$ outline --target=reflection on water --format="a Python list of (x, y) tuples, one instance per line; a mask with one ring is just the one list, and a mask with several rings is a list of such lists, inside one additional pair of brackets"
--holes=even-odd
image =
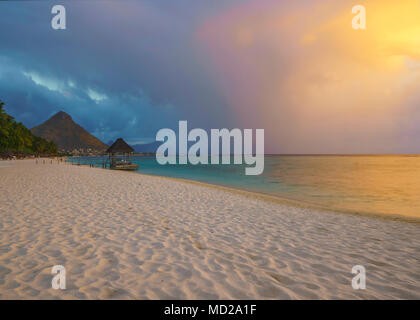
[(420, 157), (399, 156), (306, 156), (304, 157), (276, 157), (271, 162), (270, 169), (267, 173), (267, 178), (272, 182), (280, 182), (291, 187), (298, 195), (297, 199), (305, 200), (328, 207), (366, 212), (396, 214), (420, 217)]
[[(139, 171), (144, 173), (189, 179), (273, 195), (283, 198), (298, 200), (334, 209), (340, 209), (361, 212), (396, 214), (420, 218), (420, 156), (396, 156), (265, 156), (265, 172), (259, 176), (245, 176), (245, 165), (158, 165), (154, 156), (142, 156), (134, 157), (134, 162), (139, 164)], [(92, 162), (93, 158), (81, 158), (81, 162)], [(101, 158), (95, 158), (96, 163), (100, 166)]]

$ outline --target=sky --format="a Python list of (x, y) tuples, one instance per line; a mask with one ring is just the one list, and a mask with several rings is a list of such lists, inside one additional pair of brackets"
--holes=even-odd
[[(358, 1), (340, 0), (186, 0), (104, 1), (86, 0), (82, 1), (59, 1), (66, 9), (67, 30), (54, 30), (51, 26), (51, 9), (58, 1), (0, 1), (0, 100), (6, 103), (5, 110), (28, 127), (39, 125), (60, 110), (67, 112), (78, 123), (106, 143), (121, 136), (131, 144), (153, 142), (160, 128), (177, 128), (179, 120), (187, 120), (190, 128), (265, 129), (265, 153), (420, 153), (420, 0), (362, 0)], [(356, 3), (366, 7), (366, 30), (352, 29), (352, 8)]]

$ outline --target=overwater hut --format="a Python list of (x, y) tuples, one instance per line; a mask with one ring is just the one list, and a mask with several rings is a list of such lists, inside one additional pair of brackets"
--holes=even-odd
[(136, 170), (138, 167), (138, 165), (131, 162), (130, 157), (134, 152), (134, 149), (125, 142), (122, 138), (118, 138), (107, 150), (106, 152), (109, 156), (110, 168), (118, 170)]

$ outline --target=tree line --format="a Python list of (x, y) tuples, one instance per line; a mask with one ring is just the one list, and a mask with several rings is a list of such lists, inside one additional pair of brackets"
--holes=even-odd
[(17, 152), (38, 155), (40, 154), (45, 155), (57, 155), (57, 147), (54, 143), (32, 134), (32, 132), (21, 123), (15, 121), (13, 117), (7, 114), (3, 109), (4, 103), (0, 100), (0, 151), (5, 152)]

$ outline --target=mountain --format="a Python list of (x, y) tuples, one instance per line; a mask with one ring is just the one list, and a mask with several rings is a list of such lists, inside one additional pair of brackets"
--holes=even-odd
[(57, 146), (60, 151), (72, 152), (74, 149), (86, 151), (90, 149), (95, 152), (101, 152), (107, 149), (108, 146), (92, 135), (79, 125), (73, 121), (70, 115), (62, 111), (60, 111), (42, 124), (31, 129), (32, 133), (49, 141), (53, 141)]
[(156, 142), (155, 142), (144, 144), (139, 144), (131, 145), (133, 149), (134, 149), (136, 153), (156, 153), (157, 148), (163, 143), (158, 141)]

